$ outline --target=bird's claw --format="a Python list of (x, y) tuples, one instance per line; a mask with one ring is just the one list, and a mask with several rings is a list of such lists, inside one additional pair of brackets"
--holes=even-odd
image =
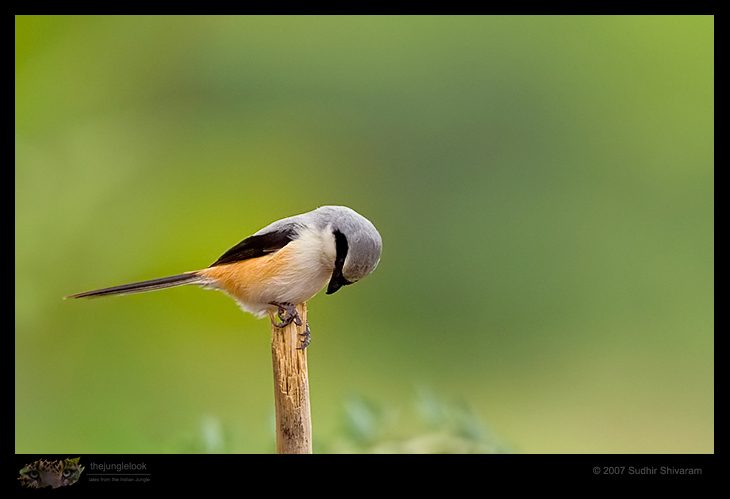
[(309, 326), (309, 322), (307, 319), (306, 322), (305, 331), (302, 333), (300, 333), (300, 336), (303, 336), (302, 343), (300, 347), (297, 348), (301, 350), (305, 350), (310, 343), (311, 339), (311, 332)]
[[(280, 323), (276, 322), (272, 315), (271, 321), (274, 326), (281, 328), (288, 326), (293, 322), (298, 326), (302, 326), (302, 321), (297, 311), (295, 306), (289, 303), (279, 303), (273, 302), (270, 304), (278, 307), (277, 314), (276, 314), (281, 321)], [(305, 325), (305, 329), (303, 333), (298, 334), (303, 337), (301, 344), (297, 349), (304, 350), (310, 344), (311, 338), (311, 332), (309, 326), (309, 321), (307, 320)]]
[(296, 306), (289, 303), (277, 303), (273, 302), (270, 304), (278, 307), (277, 316), (283, 322), (277, 323), (272, 317), (272, 322), (276, 327), (281, 328), (288, 326), (293, 322), (298, 326), (302, 325), (301, 318), (296, 310)]

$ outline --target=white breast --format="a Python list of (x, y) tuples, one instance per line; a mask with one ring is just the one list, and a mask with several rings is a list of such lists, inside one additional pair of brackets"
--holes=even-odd
[(336, 255), (335, 240), (331, 230), (320, 231), (310, 230), (302, 230), (297, 238), (287, 245), (291, 259), (286, 273), (276, 286), (277, 301), (281, 301), (296, 304), (307, 301), (319, 292), (329, 281), (333, 272)]
[(243, 292), (232, 292), (226, 289), (238, 302), (242, 309), (260, 317), (265, 315), (274, 308), (270, 302), (297, 304), (308, 301), (326, 286), (332, 275), (336, 254), (335, 238), (330, 228), (322, 231), (304, 229), (299, 232), (299, 237), (290, 242), (273, 257), (272, 262), (279, 260), (279, 264), (267, 266), (273, 272), (265, 279), (257, 280), (259, 284), (248, 288)]

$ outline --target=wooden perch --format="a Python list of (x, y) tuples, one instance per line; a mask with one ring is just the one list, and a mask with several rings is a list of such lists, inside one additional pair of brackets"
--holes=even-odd
[(271, 343), (274, 377), (276, 421), (276, 445), (278, 454), (312, 454), (312, 433), (306, 349), (300, 350), (307, 318), (306, 303), (301, 303), (296, 308), (303, 324), (299, 327), (293, 322), (282, 329), (272, 325), (272, 338)]

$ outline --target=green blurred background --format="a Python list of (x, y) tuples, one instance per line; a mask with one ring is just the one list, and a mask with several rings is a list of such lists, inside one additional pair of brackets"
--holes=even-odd
[(380, 267), (367, 279), (332, 296), (319, 295), (309, 302), (313, 336), (309, 357), (315, 445), (336, 441), (343, 432), (343, 407), (356, 396), (402, 412), (402, 426), (409, 426), (407, 405), (419, 387), (468, 407), (511, 451), (534, 453), (714, 453), (714, 19), (710, 17), (15, 17), (15, 451), (23, 453), (193, 452), (200, 431), (223, 435), (225, 452), (273, 452), (273, 397), (269, 323), (244, 314), (223, 294), (186, 287), (149, 294), (85, 301), (62, 301), (70, 293), (206, 267), (233, 244), (273, 221), (327, 204), (346, 204), (370, 219), (383, 235), (384, 248)]

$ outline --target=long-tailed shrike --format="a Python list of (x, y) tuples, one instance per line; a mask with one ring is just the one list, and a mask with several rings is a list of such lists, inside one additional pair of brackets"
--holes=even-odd
[[(259, 317), (270, 315), (273, 325), (283, 328), (293, 322), (301, 326), (301, 320), (296, 310), (296, 305), (308, 301), (327, 284), (327, 294), (333, 294), (344, 285), (352, 284), (371, 273), (378, 265), (382, 248), (381, 236), (371, 222), (350, 208), (339, 206), (324, 206), (310, 212), (282, 219), (271, 224), (245, 239), (227, 251), (208, 268), (160, 278), (116, 286), (71, 295), (65, 298), (75, 298), (130, 294), (192, 284), (222, 291), (234, 298), (243, 310)], [(307, 325), (301, 349), (309, 345), (309, 329)], [(274, 320), (275, 311), (281, 323)]]

